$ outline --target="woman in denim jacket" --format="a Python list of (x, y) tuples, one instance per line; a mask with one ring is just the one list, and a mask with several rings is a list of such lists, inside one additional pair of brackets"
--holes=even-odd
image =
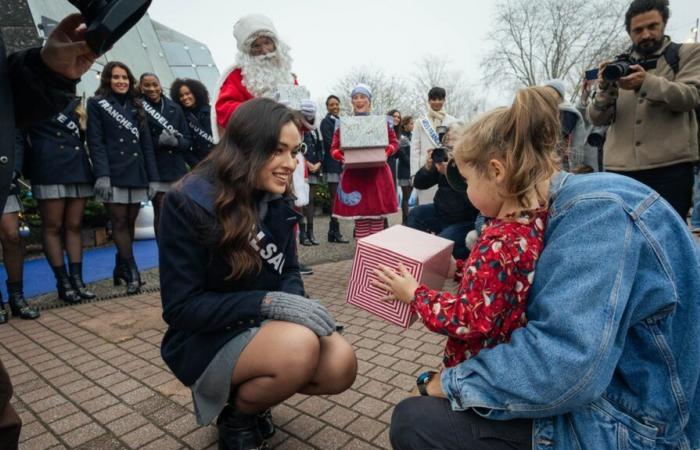
[(700, 449), (700, 351), (700, 251), (685, 223), (656, 192), (629, 178), (607, 173), (572, 175), (559, 172), (551, 179), (549, 193), (549, 215), (544, 248), (540, 256), (527, 307), (528, 325), (513, 332), (509, 344), (499, 345), (435, 376), (426, 384), (427, 397), (413, 397), (398, 403), (391, 421), (391, 442), (395, 449), (449, 448), (454, 449), (518, 448), (579, 450), (624, 449)]

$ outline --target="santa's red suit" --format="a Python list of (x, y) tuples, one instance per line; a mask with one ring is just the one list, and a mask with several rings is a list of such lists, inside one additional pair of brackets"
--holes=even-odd
[[(377, 167), (352, 169), (344, 168), (338, 186), (338, 190), (333, 207), (333, 216), (345, 219), (380, 219), (397, 212), (398, 208), (397, 196), (389, 166), (385, 162), (383, 166)], [(343, 162), (344, 154), (340, 146), (340, 132), (338, 128), (334, 133), (331, 148), (331, 154), (334, 159)], [(385, 150), (387, 158), (398, 152), (399, 144), (393, 129), (387, 125), (389, 144)]]

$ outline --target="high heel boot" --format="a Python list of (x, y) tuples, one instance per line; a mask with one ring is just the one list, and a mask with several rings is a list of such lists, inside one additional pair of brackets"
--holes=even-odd
[(15, 282), (6, 282), (9, 297), (8, 302), (13, 316), (28, 320), (37, 319), (40, 315), (39, 311), (29, 306), (23, 294), (23, 281)]
[(82, 299), (94, 299), (96, 296), (92, 291), (88, 290), (82, 278), (82, 262), (78, 263), (69, 263), (69, 277), (71, 285), (78, 294)]
[(344, 238), (340, 231), (339, 223), (337, 218), (332, 217), (330, 220), (328, 236), (328, 242), (346, 244), (350, 242)]
[(299, 241), (300, 245), (305, 246), (311, 246), (312, 244), (308, 237), (306, 225), (305, 223), (300, 223), (299, 226)]
[(320, 245), (320, 244), (315, 237), (313, 231), (314, 227), (312, 222), (307, 223), (307, 231), (306, 233), (308, 241), (313, 245)]
[(65, 266), (61, 265), (62, 266), (52, 267), (57, 283), (57, 289), (59, 298), (67, 303), (74, 304), (81, 302), (81, 298), (71, 285)]
[(123, 264), (125, 264), (127, 272), (127, 295), (131, 295), (135, 294), (139, 292), (142, 285), (140, 275), (134, 257), (123, 260)]
[(268, 448), (260, 432), (258, 424), (258, 419), (256, 415), (246, 415), (236, 411), (231, 405), (226, 405), (220, 414), (217, 420), (217, 424), (219, 431), (219, 441), (218, 446), (219, 450), (247, 450), (264, 449)]

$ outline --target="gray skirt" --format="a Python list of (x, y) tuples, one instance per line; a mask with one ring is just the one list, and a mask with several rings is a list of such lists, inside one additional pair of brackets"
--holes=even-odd
[(22, 205), (20, 200), (18, 196), (14, 194), (10, 194), (7, 198), (4, 207), (3, 214), (17, 213), (18, 212), (23, 211)]
[(329, 183), (339, 183), (340, 179), (340, 174), (336, 173), (325, 173), (324, 176), (326, 182)]
[(320, 183), (321, 181), (321, 176), (316, 174), (309, 174), (308, 177), (308, 184), (311, 185), (316, 185)]
[(412, 186), (411, 179), (403, 179), (399, 178), (397, 182), (398, 186), (401, 187), (408, 187)]
[(254, 327), (246, 330), (232, 339), (220, 349), (201, 375), (190, 388), (191, 388), (197, 423), (201, 425), (208, 425), (218, 416), (225, 406), (229, 398), (231, 389), (231, 377), (235, 366), (243, 350), (259, 330), (261, 327)]
[(32, 185), (32, 193), (35, 198), (39, 200), (43, 200), (69, 198), (88, 198), (94, 196), (94, 189), (92, 185), (85, 183), (77, 183), (73, 184), (63, 184), (41, 185)]
[(149, 201), (148, 188), (111, 187), (111, 198), (105, 198), (95, 194), (95, 199), (104, 203), (127, 204), (135, 204)]
[(165, 193), (169, 192), (176, 182), (175, 181), (171, 182), (167, 182), (159, 181), (161, 182), (156, 182), (152, 183), (155, 187), (155, 191), (158, 193), (162, 192)]

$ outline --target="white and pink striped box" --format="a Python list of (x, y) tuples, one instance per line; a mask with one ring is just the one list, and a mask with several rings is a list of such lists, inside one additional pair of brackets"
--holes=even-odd
[(420, 283), (437, 290), (442, 289), (449, 270), (452, 250), (454, 243), (446, 239), (400, 225), (396, 225), (380, 232), (358, 240), (347, 295), (347, 303), (368, 311), (395, 325), (407, 328), (416, 320), (410, 306), (398, 301), (384, 302), (380, 299), (387, 294), (369, 283), (376, 278), (373, 271), (381, 264), (397, 269), (400, 261)]

